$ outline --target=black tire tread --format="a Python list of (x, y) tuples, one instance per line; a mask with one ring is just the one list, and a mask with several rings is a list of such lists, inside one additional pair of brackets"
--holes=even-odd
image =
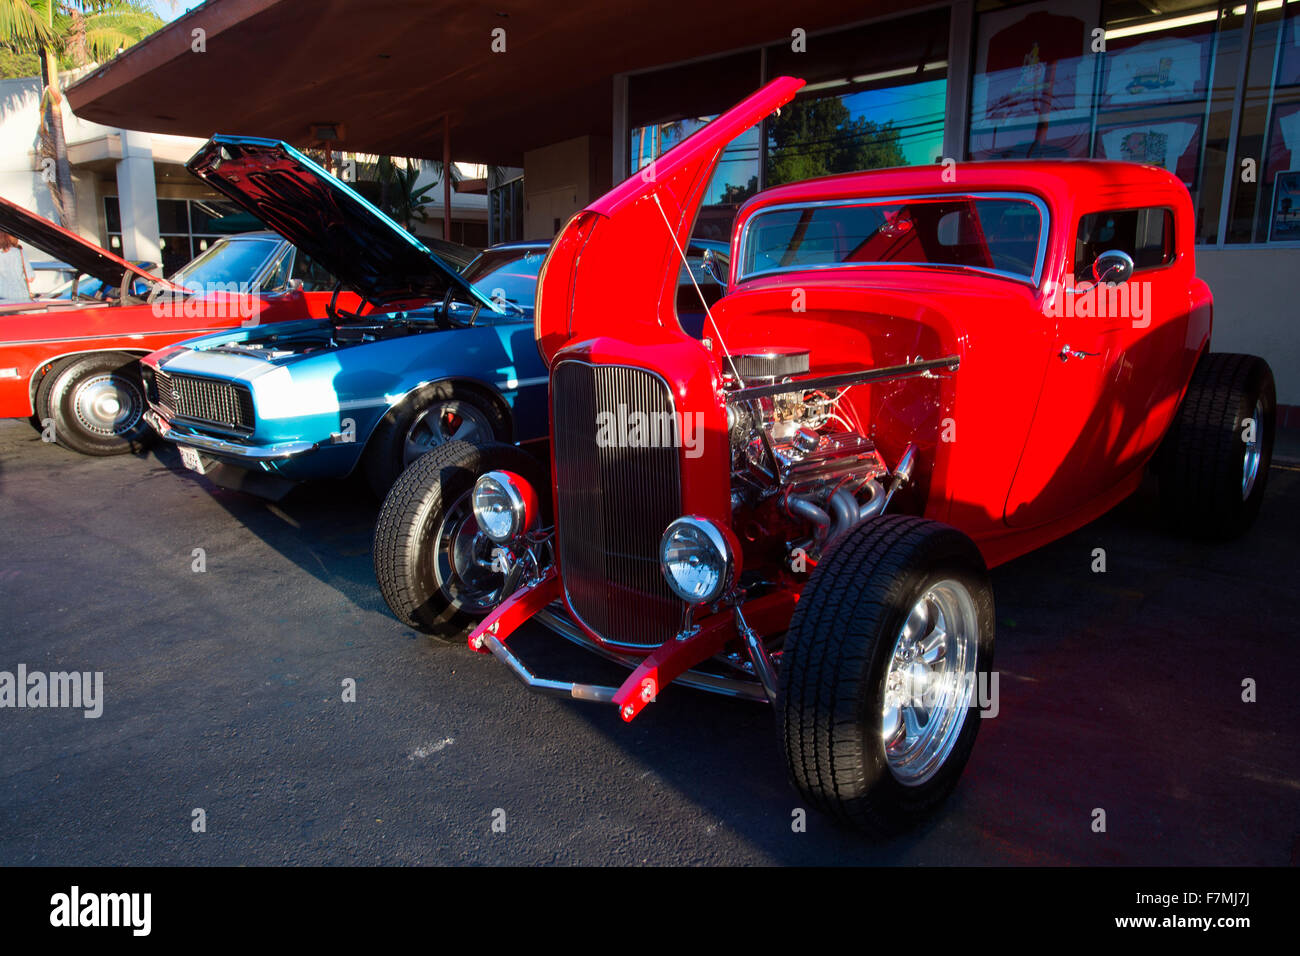
[[(861, 743), (861, 700), (863, 683), (869, 673), (876, 637), (919, 574), (925, 573), (932, 556), (939, 561), (961, 553), (984, 574), (984, 565), (973, 543), (956, 529), (921, 517), (884, 515), (854, 529), (824, 557), (798, 602), (782, 659), (780, 708), (787, 766), (795, 786), (812, 806), (842, 823), (875, 833), (896, 832), (900, 822), (866, 796), (869, 773)], [(942, 800), (947, 792), (936, 794), (930, 805)]]
[(417, 459), (400, 475), (385, 498), (378, 517), (373, 539), (372, 560), (381, 593), (392, 612), (408, 627), (453, 640), (473, 619), (462, 613), (449, 616), (428, 613), (428, 599), (421, 596), (415, 570), (420, 547), (424, 546), (423, 529), (444, 506), (443, 492), (448, 482), (472, 481), (485, 472), (496, 469), (513, 470), (529, 480), (545, 502), (546, 485), (540, 464), (531, 455), (515, 446), (497, 442), (472, 443), (459, 441), (444, 444)]
[[(1178, 529), (1209, 537), (1231, 537), (1246, 530), (1256, 515), (1264, 489), (1271, 455), (1276, 401), (1272, 372), (1265, 360), (1252, 355), (1229, 353), (1206, 353), (1197, 364), (1183, 401), (1160, 450), (1156, 469), (1166, 518)], [(1240, 422), (1252, 412), (1257, 396), (1265, 400), (1265, 421), (1257, 424), (1265, 445), (1255, 489), (1247, 503), (1240, 500), (1241, 450)]]

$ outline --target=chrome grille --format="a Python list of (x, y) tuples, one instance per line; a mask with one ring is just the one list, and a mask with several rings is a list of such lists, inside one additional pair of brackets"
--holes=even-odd
[[(588, 627), (610, 643), (628, 647), (656, 647), (673, 637), (681, 624), (682, 603), (670, 591), (659, 567), (659, 543), (667, 524), (681, 515), (680, 478), (676, 435), (678, 426), (670, 389), (660, 377), (640, 368), (566, 361), (556, 366), (552, 384), (557, 500), (557, 538), (565, 588), (572, 609)], [(660, 447), (625, 447), (622, 435), (614, 447), (600, 447), (600, 412), (610, 412), (619, 422), (620, 405), (627, 416), (639, 411), (670, 423), (672, 442), (660, 441)]]
[(188, 375), (174, 374), (158, 369), (153, 379), (158, 403), (172, 410), (177, 417), (240, 431), (252, 432), (255, 420), (251, 393), (247, 386)]

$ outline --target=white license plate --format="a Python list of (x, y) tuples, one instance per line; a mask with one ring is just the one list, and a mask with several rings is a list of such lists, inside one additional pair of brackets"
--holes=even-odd
[(205, 470), (199, 453), (196, 449), (182, 445), (178, 446), (182, 462), (185, 467), (200, 474), (204, 474)]

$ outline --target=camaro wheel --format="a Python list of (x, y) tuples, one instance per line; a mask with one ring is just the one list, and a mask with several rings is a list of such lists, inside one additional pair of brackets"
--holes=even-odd
[(138, 359), (122, 353), (103, 352), (78, 356), (48, 373), (38, 389), (38, 404), (48, 408), (49, 417), (53, 419), (55, 440), (65, 447), (83, 454), (101, 456), (121, 454), (143, 448), (152, 434), (142, 417), (146, 407)]
[(1160, 451), (1156, 468), (1162, 501), (1167, 518), (1177, 530), (1197, 537), (1226, 538), (1243, 534), (1254, 522), (1262, 501), (1272, 456), (1276, 411), (1276, 394), (1272, 371), (1266, 361), (1255, 356), (1224, 353), (1208, 353), (1199, 361), (1186, 395)]
[(435, 385), (390, 411), (376, 429), (364, 462), (366, 476), (376, 496), (383, 499), (401, 472), (422, 455), (453, 441), (483, 442), (509, 439), (509, 424), (504, 415), (493, 403), (473, 394), (454, 389), (446, 385)]
[(986, 568), (975, 544), (957, 529), (913, 516), (884, 516), (866, 521), (844, 536), (817, 566), (799, 600), (781, 658), (779, 707), (787, 766), (796, 788), (809, 803), (841, 821), (875, 833), (893, 833), (919, 820), (952, 791), (972, 750), (979, 723), (980, 687), (987, 688), (994, 641), (994, 602)]
[(407, 625), (450, 641), (465, 636), (474, 623), (490, 612), (503, 598), (504, 575), (494, 568), (492, 541), (480, 531), (471, 510), (471, 493), (476, 479), (490, 470), (507, 470), (523, 476), (545, 499), (547, 478), (539, 461), (517, 447), (494, 442), (475, 444), (454, 440), (421, 457), (400, 476), (385, 499), (378, 518), (373, 547), (374, 568), (383, 596), (393, 613)]

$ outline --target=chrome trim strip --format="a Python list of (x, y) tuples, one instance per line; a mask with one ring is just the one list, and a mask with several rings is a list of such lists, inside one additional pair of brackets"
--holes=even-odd
[(605, 686), (556, 681), (537, 677), (495, 636), (488, 634), (483, 637), (485, 645), (495, 657), (503, 663), (529, 688), (544, 693), (586, 701), (601, 703), (612, 703), (618, 688)]
[[(622, 654), (594, 642), (575, 624), (571, 621), (557, 603), (535, 615), (536, 619), (546, 627), (573, 643), (608, 660), (633, 670), (643, 662), (643, 657)], [(768, 697), (759, 683), (695, 670), (690, 670), (679, 676), (673, 683), (715, 694), (762, 703), (769, 703)]]
[(181, 431), (172, 427), (171, 423), (154, 410), (144, 412), (144, 419), (163, 439), (216, 454), (251, 461), (269, 461), (286, 459), (312, 451), (319, 447), (319, 443), (301, 441), (259, 446), (249, 446), (195, 433)]
[[(763, 207), (747, 219), (737, 247), (736, 268), (737, 284), (762, 276), (809, 270), (834, 269), (914, 267), (972, 271), (1029, 284), (1036, 288), (1040, 285), (1045, 264), (1050, 225), (1049, 211), (1045, 202), (1034, 194), (1015, 192), (972, 192), (955, 191), (923, 194), (866, 196), (855, 198), (784, 203)], [(921, 200), (962, 198), (977, 199), (1007, 199), (1030, 202), (1039, 211), (1041, 223), (1035, 264), (1032, 277), (1000, 270), (959, 264), (895, 262), (832, 263), (794, 266), (761, 271), (740, 275), (750, 229), (755, 221), (769, 212), (819, 207), (850, 207), (860, 205), (877, 205)]]

